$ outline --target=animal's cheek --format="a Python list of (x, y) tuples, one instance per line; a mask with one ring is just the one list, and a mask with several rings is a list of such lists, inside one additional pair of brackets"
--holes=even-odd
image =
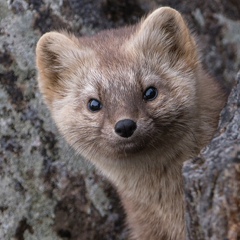
[(148, 106), (146, 106), (145, 111), (141, 114), (141, 118), (140, 119), (142, 123), (143, 126), (148, 126), (148, 124), (158, 120), (159, 116), (160, 118), (168, 112), (166, 109), (166, 107), (164, 107), (160, 104), (148, 104)]

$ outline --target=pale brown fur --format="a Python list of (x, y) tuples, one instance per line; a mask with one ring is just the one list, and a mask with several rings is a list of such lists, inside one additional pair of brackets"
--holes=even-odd
[[(51, 32), (46, 34), (39, 40), (36, 51), (37, 55), (38, 79), (40, 89), (44, 96), (60, 131), (77, 152), (90, 161), (116, 186), (127, 214), (127, 221), (129, 225), (131, 239), (144, 240), (181, 240), (185, 238), (183, 186), (181, 172), (182, 165), (184, 161), (198, 154), (200, 150), (209, 142), (217, 126), (219, 113), (225, 102), (225, 97), (219, 85), (203, 71), (196, 44), (180, 14), (171, 8), (165, 7), (158, 9), (137, 25), (121, 29), (102, 32), (92, 37), (77, 38), (66, 33)], [(120, 119), (131, 119), (137, 122), (137, 129), (130, 138), (122, 138), (114, 132), (114, 126)], [(143, 93), (148, 86), (155, 86), (158, 90), (158, 96), (155, 100), (147, 102), (143, 100)], [(88, 102), (92, 98), (100, 99), (104, 107), (99, 111), (94, 113), (87, 108)]]

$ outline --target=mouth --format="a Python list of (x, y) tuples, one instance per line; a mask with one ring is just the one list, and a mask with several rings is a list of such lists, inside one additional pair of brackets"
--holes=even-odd
[(152, 151), (154, 146), (154, 141), (156, 140), (154, 136), (148, 132), (148, 134), (144, 134), (145, 132), (146, 131), (142, 131), (142, 132), (135, 134), (128, 138), (119, 137), (114, 135), (110, 135), (111, 137), (106, 139), (104, 142), (108, 142), (107, 149), (105, 144), (105, 148), (104, 153), (110, 156), (124, 157), (129, 156), (135, 156), (135, 157), (143, 153), (143, 151)]
[(119, 156), (127, 156), (139, 154), (141, 152), (149, 145), (149, 142), (141, 141), (141, 142), (134, 140), (127, 139), (124, 141), (113, 144), (111, 144), (110, 148), (113, 153)]
[(116, 148), (118, 148), (117, 151), (118, 153), (125, 154), (132, 154), (137, 153), (143, 150), (146, 146), (142, 145), (141, 146), (139, 145), (133, 144), (135, 143), (129, 143), (131, 144), (126, 144), (120, 145)]

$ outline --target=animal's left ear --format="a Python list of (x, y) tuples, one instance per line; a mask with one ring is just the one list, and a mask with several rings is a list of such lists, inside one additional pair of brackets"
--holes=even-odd
[(179, 12), (169, 7), (161, 7), (152, 13), (140, 24), (139, 28), (136, 33), (132, 40), (132, 44), (139, 49), (141, 49), (145, 56), (152, 56), (158, 54), (161, 58), (165, 56), (174, 63), (179, 60), (183, 59), (189, 64), (193, 63), (194, 65), (198, 60), (198, 55), (195, 41), (191, 35), (189, 30), (184, 20)]

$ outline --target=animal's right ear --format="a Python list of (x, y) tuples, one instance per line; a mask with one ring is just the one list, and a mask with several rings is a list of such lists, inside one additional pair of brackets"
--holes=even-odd
[(56, 32), (50, 32), (43, 35), (40, 39), (37, 44), (36, 51), (36, 61), (38, 72), (38, 79), (39, 87), (48, 105), (52, 105), (53, 100), (63, 98), (67, 91), (67, 87), (69, 79), (68, 75), (74, 67), (78, 63), (84, 59), (86, 55), (84, 50), (81, 50), (75, 37), (60, 33)]

